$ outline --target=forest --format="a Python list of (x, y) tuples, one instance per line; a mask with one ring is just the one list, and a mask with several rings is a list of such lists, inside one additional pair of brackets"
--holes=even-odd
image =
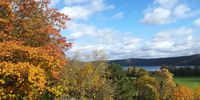
[(93, 51), (90, 57), (93, 59), (93, 62), (83, 62), (76, 56), (70, 58), (64, 53), (73, 46), (73, 43), (67, 41), (67, 39), (61, 35), (60, 30), (67, 28), (66, 23), (70, 18), (55, 9), (48, 7), (49, 0), (42, 0), (38, 1), (34, 0), (0, 0), (0, 100), (200, 100), (200, 88), (192, 89), (176, 83), (173, 79), (173, 75), (166, 66), (161, 67), (161, 69), (152, 73), (145, 70), (132, 68), (127, 71), (123, 70), (121, 66), (113, 63), (111, 64), (106, 61), (104, 53), (100, 51)]

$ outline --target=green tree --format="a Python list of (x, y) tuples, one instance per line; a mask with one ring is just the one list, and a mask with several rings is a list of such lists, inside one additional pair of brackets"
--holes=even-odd
[(131, 79), (127, 77), (127, 73), (123, 70), (121, 66), (117, 64), (111, 64), (109, 65), (109, 69), (111, 72), (111, 80), (112, 78), (114, 88), (115, 96), (114, 95), (115, 100), (134, 100), (134, 99), (136, 95), (136, 90), (133, 83), (133, 79), (132, 81)]

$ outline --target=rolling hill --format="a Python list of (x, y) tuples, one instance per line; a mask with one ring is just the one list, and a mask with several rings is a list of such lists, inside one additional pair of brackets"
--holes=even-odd
[(121, 65), (122, 66), (159, 66), (163, 65), (178, 66), (199, 66), (200, 64), (200, 54), (195, 54), (197, 55), (185, 56), (177, 57), (161, 58), (144, 59), (136, 58), (127, 59), (115, 60), (110, 60), (107, 62), (112, 63), (116, 63)]

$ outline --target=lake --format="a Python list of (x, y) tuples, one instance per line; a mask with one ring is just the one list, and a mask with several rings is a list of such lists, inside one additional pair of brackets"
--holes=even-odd
[[(148, 71), (155, 71), (160, 69), (160, 66), (137, 66), (138, 68), (142, 68)], [(130, 67), (128, 66), (124, 66), (123, 69), (126, 70)]]
[[(142, 68), (148, 71), (153, 71), (160, 70), (160, 66), (137, 66), (138, 68)], [(176, 66), (176, 68), (185, 67), (195, 67), (193, 66)], [(129, 66), (123, 66), (123, 69), (125, 70), (129, 69), (127, 68), (131, 66)]]

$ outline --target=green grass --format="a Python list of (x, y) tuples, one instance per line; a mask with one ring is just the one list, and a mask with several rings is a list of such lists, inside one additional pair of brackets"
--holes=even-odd
[(183, 86), (184, 86), (194, 89), (198, 87), (200, 87), (200, 77), (174, 77), (174, 81), (179, 84)]

